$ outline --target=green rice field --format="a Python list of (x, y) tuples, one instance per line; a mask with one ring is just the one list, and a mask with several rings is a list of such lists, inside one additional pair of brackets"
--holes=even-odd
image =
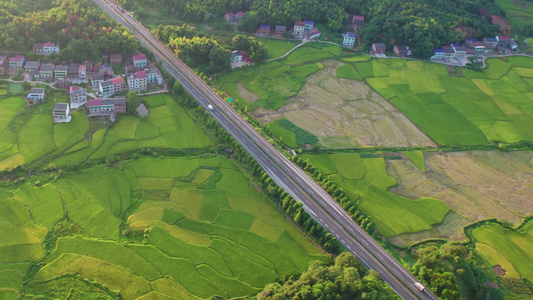
[(389, 187), (396, 185), (396, 180), (388, 175), (384, 158), (361, 158), (359, 154), (347, 153), (340, 154), (304, 155), (304, 158), (317, 167), (321, 173), (328, 176), (330, 180), (340, 186), (347, 194), (350, 200), (358, 203), (357, 209), (372, 217), (380, 233), (387, 237), (395, 236), (406, 233), (417, 232), (425, 230), (431, 230), (432, 226), (439, 224), (450, 210), (447, 205), (435, 199), (427, 198), (414, 200), (403, 197), (388, 191)]
[(530, 25), (533, 21), (533, 6), (530, 1), (522, 0), (496, 0), (495, 3), (502, 8), (505, 12), (506, 18), (516, 27), (523, 25)]
[(212, 141), (179, 104), (169, 95), (156, 95), (143, 98), (151, 109), (148, 118), (143, 119), (130, 115), (121, 115), (115, 124), (105, 126), (94, 132), (89, 131), (90, 121), (85, 115), (85, 111), (79, 111), (72, 114), (72, 121), (68, 123), (54, 124), (51, 112), (52, 101), (33, 107), (33, 110), (17, 115), (25, 107), (25, 100), (20, 96), (7, 96), (0, 96), (0, 170), (11, 168), (17, 165), (30, 165), (38, 163), (44, 160), (49, 160), (58, 166), (80, 163), (89, 159), (101, 159), (110, 155), (124, 153), (142, 148), (169, 149), (207, 148), (214, 145)]
[(492, 224), (484, 225), (471, 231), (476, 243), (476, 248), (492, 266), (499, 265), (507, 272), (506, 277), (527, 279), (530, 283), (533, 278), (533, 254), (531, 250), (533, 247), (533, 223), (530, 222), (518, 230), (509, 229), (497, 224)]
[(488, 67), (479, 72), (467, 69), (466, 78), (449, 76), (445, 65), (398, 59), (376, 59), (366, 62), (357, 62), (353, 64), (370, 85), (393, 104), (431, 138), (441, 145), (481, 145), (497, 141), (510, 143), (533, 140), (533, 131), (527, 129), (533, 127), (533, 59), (525, 57), (515, 56), (506, 59), (492, 58), (487, 60)]
[(260, 37), (255, 37), (255, 39), (263, 43), (268, 47), (269, 57), (270, 58), (276, 58), (281, 56), (288, 52), (291, 49), (298, 45), (297, 43), (282, 40)]
[[(309, 240), (290, 222), (253, 186), (233, 162), (222, 156), (205, 156), (201, 158), (191, 157), (169, 158), (142, 158), (128, 162), (119, 170), (107, 168), (103, 165), (65, 175), (58, 180), (37, 186), (28, 182), (12, 189), (0, 189), (0, 288), (2, 295), (23, 293), (29, 297), (65, 298), (75, 288), (79, 297), (115, 298), (118, 291), (124, 299), (150, 298), (163, 299), (205, 299), (217, 295), (230, 298), (256, 295), (267, 284), (289, 275), (298, 274), (307, 269), (309, 262), (314, 260), (329, 261), (328, 257)], [(53, 247), (43, 248), (47, 234), (57, 239)], [(25, 275), (32, 263), (42, 258), (42, 263), (29, 275)], [(123, 234), (132, 230), (139, 233), (140, 240), (132, 240)]]
[(310, 64), (306, 62), (338, 57), (341, 53), (341, 47), (333, 45), (324, 46), (319, 44), (314, 44), (311, 46), (305, 45), (291, 52), (284, 60), (268, 62), (259, 67), (242, 70), (237, 70), (223, 76), (217, 78), (217, 83), (224, 89), (244, 105), (249, 105), (237, 91), (238, 89), (237, 83), (241, 83), (245, 89), (258, 96), (260, 98), (251, 104), (255, 107), (263, 107), (269, 109), (276, 109), (284, 105), (286, 99), (297, 94), (299, 90), (305, 83), (305, 78), (320, 69), (317, 64)]

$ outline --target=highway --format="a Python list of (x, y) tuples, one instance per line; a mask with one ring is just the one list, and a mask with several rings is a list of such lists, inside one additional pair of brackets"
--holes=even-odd
[(146, 29), (131, 16), (120, 11), (114, 2), (107, 0), (94, 0), (109, 15), (132, 31), (142, 44), (153, 52), (162, 62), (162, 66), (173, 76), (180, 81), (185, 90), (205, 108), (210, 104), (215, 108), (211, 113), (214, 119), (238, 141), (247, 152), (251, 154), (276, 183), (295, 198), (303, 203), (306, 211), (318, 222), (332, 234), (367, 267), (377, 271), (398, 295), (404, 299), (438, 299), (433, 293), (420, 291), (413, 286), (417, 279), (404, 268), (355, 223), (333, 198), (328, 194), (309, 176), (275, 148), (235, 111), (204, 82)]

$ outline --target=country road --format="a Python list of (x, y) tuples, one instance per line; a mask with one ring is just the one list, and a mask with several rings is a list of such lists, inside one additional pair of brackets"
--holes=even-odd
[(377, 271), (396, 293), (404, 299), (437, 299), (435, 295), (419, 291), (414, 285), (418, 280), (404, 268), (352, 220), (346, 212), (309, 176), (275, 148), (236, 112), (203, 81), (145, 28), (128, 14), (122, 13), (111, 0), (95, 0), (105, 12), (132, 31), (142, 44), (153, 52), (162, 61), (162, 65), (173, 76), (181, 82), (186, 91), (206, 109), (208, 105), (213, 105), (214, 109), (210, 112), (223, 128), (229, 132), (257, 161), (276, 183), (296, 199), (302, 202), (307, 212), (334, 236), (367, 267)]

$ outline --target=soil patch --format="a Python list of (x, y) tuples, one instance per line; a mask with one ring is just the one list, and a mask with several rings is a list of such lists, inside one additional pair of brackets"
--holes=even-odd
[(238, 83), (237, 86), (239, 95), (245, 100), (252, 103), (259, 99), (260, 99), (260, 97), (244, 88), (244, 86), (240, 83)]

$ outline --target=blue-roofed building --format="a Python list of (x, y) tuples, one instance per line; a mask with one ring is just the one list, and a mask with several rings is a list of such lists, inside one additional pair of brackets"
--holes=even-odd
[(356, 35), (356, 34), (352, 32), (348, 32), (348, 33), (343, 34), (343, 46), (348, 47), (352, 47), (355, 45)]
[(304, 20), (305, 27), (305, 31), (312, 31), (314, 27), (314, 21), (312, 21)]
[(445, 53), (444, 49), (434, 49), (434, 55), (430, 58), (433, 59), (444, 59), (445, 57)]
[(465, 44), (467, 47), (470, 46), (471, 43), (475, 43), (479, 41), (476, 39), (466, 39), (465, 42)]
[(271, 27), (270, 25), (262, 24), (258, 26), (260, 27), (259, 28), (257, 32), (257, 35), (263, 35), (265, 36), (270, 35)]
[(458, 44), (452, 44), (449, 46), (454, 47), (458, 47), (462, 45)]

